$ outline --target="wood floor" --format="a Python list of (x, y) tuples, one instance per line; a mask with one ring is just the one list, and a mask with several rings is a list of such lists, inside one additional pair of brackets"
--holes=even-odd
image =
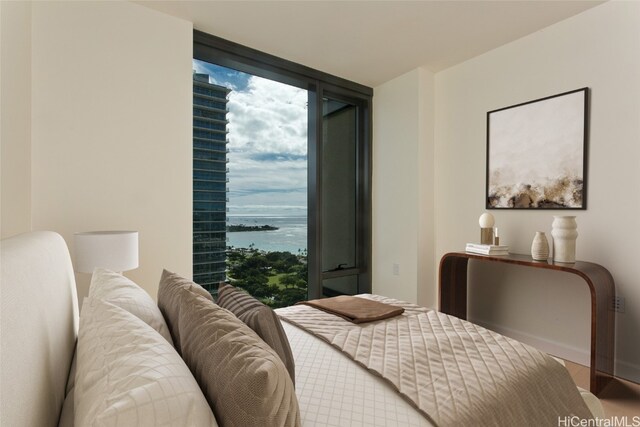
[[(614, 378), (598, 397), (602, 404), (607, 418), (616, 416), (618, 417), (627, 416), (629, 426), (639, 425), (634, 423), (633, 417), (637, 417), (638, 422), (640, 422), (640, 384), (635, 383), (617, 378)], [(584, 366), (567, 361), (565, 361), (566, 367), (573, 378), (577, 385), (588, 390), (589, 386), (589, 368)]]

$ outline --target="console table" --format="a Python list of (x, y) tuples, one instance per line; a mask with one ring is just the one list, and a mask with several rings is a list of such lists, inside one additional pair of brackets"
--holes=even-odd
[(591, 328), (590, 363), (590, 391), (598, 395), (612, 378), (614, 361), (615, 317), (611, 306), (615, 293), (614, 281), (608, 270), (602, 266), (594, 263), (579, 261), (568, 264), (549, 261), (534, 261), (530, 256), (513, 254), (497, 256), (488, 256), (463, 252), (446, 253), (440, 261), (439, 274), (440, 311), (463, 319), (467, 318), (467, 269), (468, 261), (503, 263), (526, 267), (553, 270), (574, 274), (582, 278), (589, 287), (591, 296)]

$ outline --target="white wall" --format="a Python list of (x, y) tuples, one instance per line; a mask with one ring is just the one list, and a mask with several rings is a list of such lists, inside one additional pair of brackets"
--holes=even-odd
[(430, 283), (434, 275), (433, 236), (433, 128), (434, 83), (433, 75), (425, 69), (416, 69), (374, 89), (373, 152), (373, 292), (436, 308), (436, 295)]
[[(187, 276), (192, 274), (191, 221), (191, 135), (191, 90), (192, 24), (129, 2), (34, 2), (32, 12), (32, 62), (31, 66), (32, 110), (32, 214), (32, 228), (38, 230), (47, 229), (61, 233), (73, 252), (73, 232), (80, 231), (115, 229), (131, 229), (140, 231), (140, 267), (126, 274), (142, 286), (155, 298), (162, 268), (172, 269)], [(89, 274), (77, 274), (80, 300), (87, 292)]]
[(0, 6), (0, 44), (1, 106), (0, 129), (1, 154), (0, 223), (0, 238), (6, 237), (31, 230), (31, 62), (31, 2), (9, 2), (1, 1)]
[[(617, 293), (626, 298), (626, 313), (617, 315), (616, 336), (616, 374), (640, 382), (640, 285), (640, 264), (637, 259), (640, 236), (640, 199), (638, 193), (640, 176), (640, 2), (608, 2), (543, 30), (436, 74), (435, 153), (436, 259), (449, 251), (461, 250), (466, 242), (479, 240), (477, 218), (484, 210), (485, 181), (486, 111), (587, 86), (591, 89), (591, 99), (588, 186), (588, 210), (576, 212), (578, 225), (577, 258), (602, 264), (610, 270), (616, 283)], [(475, 265), (471, 265), (470, 318), (532, 343), (548, 351), (583, 362), (587, 360), (589, 338), (589, 291), (580, 280), (558, 272), (534, 274), (516, 267)], [(553, 214), (567, 214), (561, 211), (493, 211), (503, 240), (515, 252), (528, 253), (535, 231), (550, 231)]]

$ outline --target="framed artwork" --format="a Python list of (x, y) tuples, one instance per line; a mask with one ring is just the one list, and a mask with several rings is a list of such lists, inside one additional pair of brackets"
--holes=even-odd
[(487, 112), (487, 159), (486, 182), (486, 209), (586, 209), (586, 184), (588, 113), (588, 87), (571, 91)]

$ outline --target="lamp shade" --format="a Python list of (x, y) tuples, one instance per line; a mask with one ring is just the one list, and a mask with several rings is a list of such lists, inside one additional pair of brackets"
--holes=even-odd
[(139, 264), (138, 261), (138, 231), (93, 231), (91, 232), (84, 232), (74, 233), (75, 259), (75, 269), (77, 272), (92, 273), (95, 268), (103, 268), (117, 272), (121, 272), (137, 268)]

